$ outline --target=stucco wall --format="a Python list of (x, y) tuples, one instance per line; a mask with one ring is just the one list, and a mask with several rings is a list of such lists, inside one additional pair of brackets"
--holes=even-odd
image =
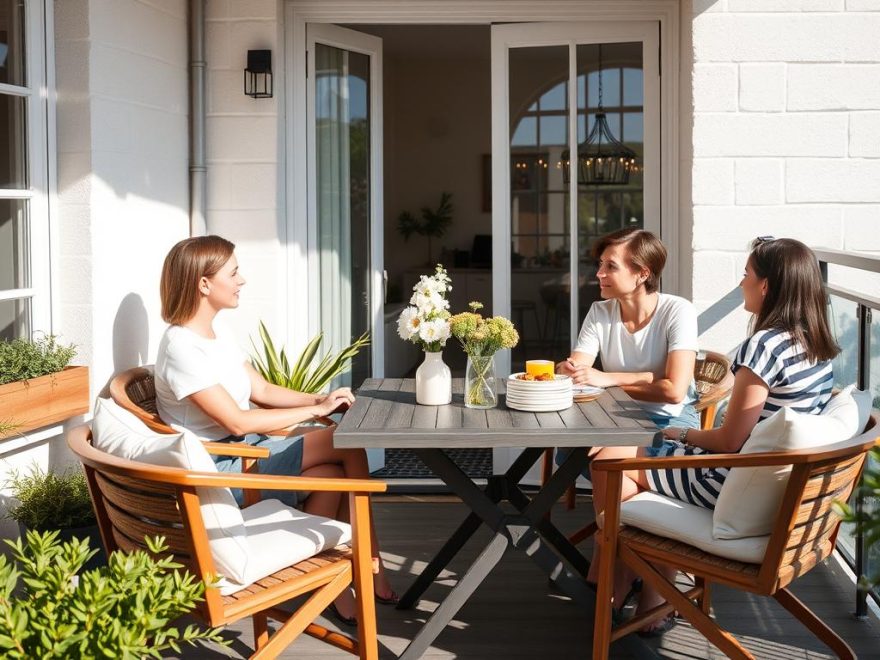
[[(729, 351), (744, 337), (747, 320), (737, 288), (750, 240), (759, 235), (791, 236), (812, 246), (880, 253), (880, 41), (880, 3), (875, 0), (694, 0), (683, 7), (683, 32), (691, 32), (692, 50), (682, 52), (683, 80), (692, 75), (693, 124), (690, 139), (693, 211), (693, 298), (701, 313), (701, 340), (704, 346)], [(867, 292), (880, 290), (880, 280), (835, 270), (831, 278)], [(682, 107), (682, 122), (690, 119), (687, 105)]]

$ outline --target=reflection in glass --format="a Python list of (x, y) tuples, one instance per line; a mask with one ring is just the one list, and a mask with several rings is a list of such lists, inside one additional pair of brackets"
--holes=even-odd
[(24, 189), (28, 187), (27, 167), (28, 163), (27, 146), (27, 98), (9, 95), (0, 95), (0, 144), (9, 145), (0, 151), (0, 188), (9, 189)]
[(26, 288), (30, 286), (29, 277), (29, 244), (27, 210), (28, 212), (27, 200), (0, 199), (0, 291)]
[(25, 6), (23, 0), (0, 0), (0, 83), (21, 86), (27, 86), (25, 60), (26, 47), (25, 36)]
[(514, 48), (509, 51), (511, 162), (511, 188), (512, 286), (511, 319), (521, 334), (521, 340), (512, 357), (512, 370), (521, 371), (526, 358), (555, 359), (558, 355), (567, 354), (571, 345), (569, 322), (570, 315), (569, 230), (568, 193), (562, 178), (561, 153), (568, 145), (568, 46)]
[[(370, 175), (369, 56), (316, 43), (315, 63), (316, 185), (317, 240), (320, 259), (321, 329), (336, 351), (370, 328)], [(358, 386), (371, 372), (371, 348), (365, 347), (353, 360), (351, 372), (343, 377), (343, 383)]]
[[(638, 168), (630, 174), (628, 183), (622, 186), (578, 185), (578, 238), (579, 322), (599, 296), (595, 262), (591, 254), (592, 246), (600, 236), (625, 227), (644, 227), (642, 170)], [(635, 152), (642, 163), (644, 155), (644, 125), (642, 101), (642, 43), (612, 43), (602, 45), (602, 100), (608, 126), (616, 139)], [(582, 143), (592, 129), (599, 101), (599, 50), (596, 44), (577, 46), (578, 97), (578, 143)]]
[(30, 338), (32, 334), (31, 305), (30, 299), (0, 300), (0, 340), (10, 340), (18, 338)]

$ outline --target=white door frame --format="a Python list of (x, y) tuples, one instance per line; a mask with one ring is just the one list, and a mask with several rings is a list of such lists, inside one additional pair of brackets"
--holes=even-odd
[[(661, 217), (667, 220), (662, 227), (662, 236), (669, 251), (669, 267), (664, 276), (664, 290), (673, 293), (681, 291), (681, 268), (689, 273), (689, 267), (681, 257), (685, 252), (679, 244), (679, 124), (678, 115), (680, 12), (679, 0), (646, 0), (622, 3), (618, 0), (549, 0), (545, 2), (514, 4), (506, 0), (423, 0), (417, 3), (405, 0), (361, 0), (354, 4), (348, 0), (286, 0), (284, 18), (285, 70), (291, 73), (283, 77), (285, 90), (283, 107), (279, 108), (283, 140), (286, 183), (280, 203), (286, 210), (285, 235), (289, 285), (279, 303), (286, 312), (289, 336), (304, 342), (314, 321), (301, 311), (315, 308), (312, 292), (305, 306), (291, 304), (291, 300), (302, 300), (302, 282), (310, 281), (307, 264), (308, 227), (306, 146), (307, 106), (305, 95), (296, 91), (305, 89), (305, 49), (296, 46), (305, 42), (306, 23), (391, 24), (482, 24), (526, 22), (560, 22), (590, 21), (598, 23), (637, 21), (653, 21), (659, 23), (660, 53), (663, 74), (660, 83), (660, 159)], [(496, 301), (509, 298), (509, 274), (505, 291), (492, 290)], [(502, 208), (508, 201), (493, 199), (493, 208)], [(504, 161), (495, 157), (493, 167), (500, 167)], [(505, 255), (510, 244), (504, 246)]]
[[(511, 281), (510, 127), (509, 106), (509, 49), (521, 47), (564, 46), (569, 48), (569, 82), (577, 78), (576, 46), (580, 44), (639, 42), (643, 44), (644, 190), (644, 228), (659, 234), (664, 230), (660, 219), (673, 216), (664, 214), (661, 203), (661, 160), (660, 137), (661, 129), (658, 25), (656, 21), (625, 21), (612, 23), (584, 22), (493, 25), (491, 39), (492, 91), (492, 159), (493, 313), (510, 319)], [(568, 141), (572, 149), (570, 181), (576, 181), (577, 120), (572, 115), (577, 110), (576, 85), (569, 83), (569, 130)], [(505, 351), (495, 359), (499, 374), (506, 377), (510, 372), (510, 353)], [(578, 218), (578, 195), (569, 195), (569, 218)], [(580, 321), (573, 313), (569, 321), (569, 337), (576, 337)], [(569, 229), (573, 256), (578, 240), (576, 222), (571, 222)], [(579, 290), (572, 285), (570, 310), (578, 310), (575, 299)], [(577, 279), (578, 260), (571, 259), (572, 281)], [(671, 291), (672, 285), (664, 276), (664, 290)]]
[[(369, 108), (370, 118), (370, 271), (370, 318), (371, 373), (375, 377), (382, 377), (384, 372), (384, 222), (383, 176), (382, 39), (330, 24), (316, 23), (306, 29), (306, 52), (312, 54), (307, 61), (307, 104), (314, 104), (316, 89), (314, 46), (316, 42), (369, 56), (370, 60)], [(307, 310), (308, 336), (312, 336), (320, 330), (319, 323), (320, 318), (319, 291), (320, 283), (317, 242), (316, 168), (307, 166), (315, 163), (316, 145), (315, 123), (306, 116), (307, 134), (306, 164), (307, 186), (306, 238), (308, 271), (307, 288), (309, 292)], [(337, 351), (344, 346), (333, 346)]]

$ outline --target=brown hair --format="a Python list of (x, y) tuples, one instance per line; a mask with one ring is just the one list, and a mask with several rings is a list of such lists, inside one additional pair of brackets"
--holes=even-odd
[(212, 278), (231, 257), (235, 247), (233, 243), (218, 236), (211, 235), (189, 238), (178, 242), (170, 251), (164, 261), (160, 284), (162, 318), (169, 324), (180, 325), (192, 319), (198, 309), (199, 299), (198, 285), (202, 277)]
[(591, 250), (593, 257), (598, 260), (606, 249), (613, 245), (627, 244), (631, 266), (640, 270), (645, 268), (650, 272), (644, 283), (647, 293), (653, 293), (659, 289), (660, 277), (666, 262), (667, 252), (665, 247), (657, 236), (651, 232), (636, 228), (625, 228), (600, 237)]
[(797, 240), (784, 238), (780, 239), (757, 239), (753, 242), (749, 262), (756, 275), (767, 281), (767, 292), (760, 309), (753, 319), (753, 332), (770, 329), (787, 330), (803, 348), (809, 360), (815, 362), (829, 360), (841, 352), (829, 328), (827, 313), (827, 301), (816, 255), (806, 245)]

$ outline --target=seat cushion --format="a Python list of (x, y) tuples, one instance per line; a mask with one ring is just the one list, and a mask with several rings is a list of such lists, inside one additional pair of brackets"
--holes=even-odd
[[(778, 451), (790, 451), (815, 448), (844, 441), (860, 433), (866, 424), (868, 407), (857, 403), (853, 389), (848, 387), (832, 399), (820, 415), (801, 413), (785, 407), (757, 424), (741, 450), (742, 454)], [(752, 536), (763, 536), (770, 533), (774, 526), (791, 470), (791, 466), (774, 467), (735, 468), (730, 471), (722, 488), (714, 510), (712, 531), (715, 539), (735, 539)]]
[(256, 581), (288, 566), (295, 564), (323, 551), (351, 541), (351, 528), (349, 524), (319, 516), (308, 514), (285, 505), (277, 499), (267, 499), (241, 510), (248, 540), (251, 549), (243, 582), (227, 579), (220, 582), (221, 595), (229, 595)]
[(633, 526), (653, 534), (689, 544), (706, 552), (729, 559), (750, 563), (759, 563), (763, 561), (770, 536), (756, 536), (727, 540), (714, 538), (712, 531), (712, 511), (706, 508), (697, 506), (650, 491), (644, 491), (621, 504), (621, 523)]
[[(150, 464), (202, 472), (216, 472), (216, 466), (200, 440), (190, 433), (161, 434), (150, 430), (142, 421), (110, 399), (99, 398), (96, 403), (94, 418), (92, 422), (93, 446), (97, 449), (118, 457)], [(210, 549), (218, 573), (237, 583), (244, 583), (250, 573), (248, 567), (252, 550), (248, 540), (242, 513), (228, 488), (197, 488), (201, 512), (208, 537)]]

